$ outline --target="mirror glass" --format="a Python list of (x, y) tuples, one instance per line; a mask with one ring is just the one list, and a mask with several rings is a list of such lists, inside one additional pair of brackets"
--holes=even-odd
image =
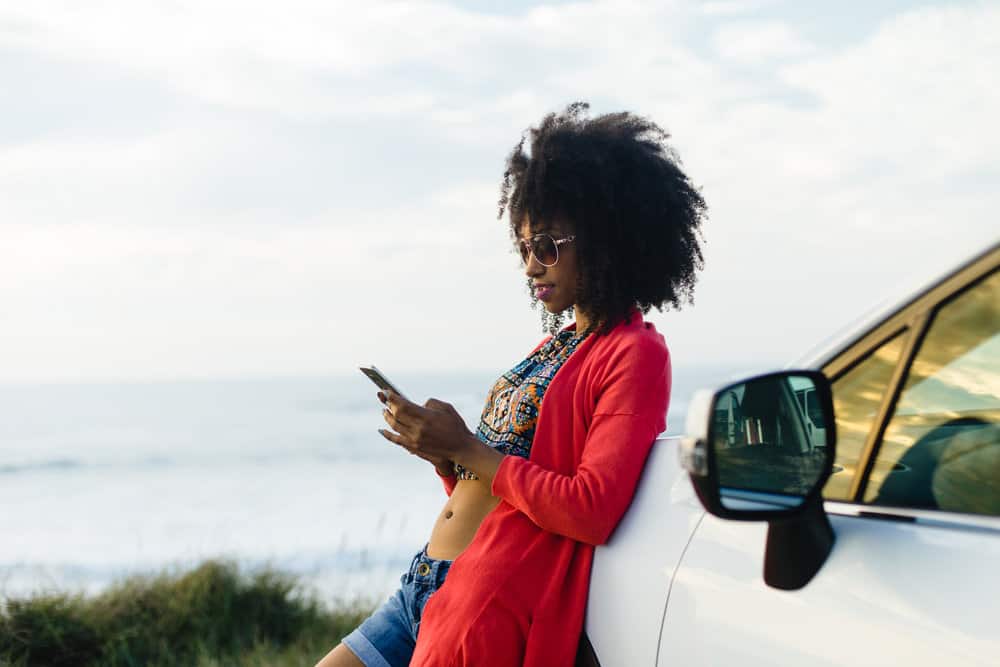
[(716, 394), (710, 430), (719, 481), (722, 507), (734, 510), (772, 510), (799, 506), (822, 476), (828, 456), (826, 423), (833, 417), (825, 413), (812, 377), (790, 373), (781, 373), (759, 378), (725, 388)]

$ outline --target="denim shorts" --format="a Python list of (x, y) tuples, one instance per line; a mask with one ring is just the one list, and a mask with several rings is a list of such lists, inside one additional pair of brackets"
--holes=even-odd
[(430, 596), (443, 584), (452, 561), (433, 559), (427, 556), (426, 547), (413, 558), (409, 571), (402, 576), (400, 589), (356, 629), (341, 641), (368, 667), (407, 667), (413, 654), (423, 608)]

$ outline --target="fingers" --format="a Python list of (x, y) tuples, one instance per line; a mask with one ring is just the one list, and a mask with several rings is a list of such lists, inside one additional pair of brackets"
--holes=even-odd
[(432, 423), (436, 414), (421, 407), (411, 403), (390, 392), (387, 397), (386, 408), (382, 414), (385, 421), (393, 430), (405, 437), (414, 449), (419, 448), (427, 432), (434, 429)]
[(393, 432), (394, 439), (383, 433), (385, 438), (430, 461), (451, 459), (456, 445), (468, 432), (460, 416), (451, 404), (431, 398), (421, 407), (401, 397), (390, 390), (383, 390), (377, 394), (384, 404), (383, 418)]
[(392, 413), (398, 417), (402, 417), (405, 422), (410, 418), (421, 415), (426, 409), (413, 403), (390, 390), (385, 390), (379, 393), (384, 395), (386, 400), (383, 402)]
[[(437, 439), (432, 434), (435, 428), (419, 415), (411, 416), (413, 421), (408, 421), (386, 409), (383, 413), (383, 417), (386, 423), (396, 432), (392, 434), (400, 440), (393, 440), (383, 433), (385, 437), (406, 448), (412, 453), (423, 456), (425, 449)], [(434, 456), (428, 452), (427, 456)]]
[(400, 417), (406, 422), (408, 418), (425, 416), (425, 410), (444, 411), (457, 415), (457, 411), (451, 404), (435, 398), (429, 398), (422, 407), (403, 398), (390, 390), (378, 391), (379, 400), (394, 414)]
[(437, 456), (434, 456), (422, 451), (400, 435), (384, 429), (377, 430), (384, 438), (401, 447), (411, 454), (423, 459), (433, 464), (443, 474), (451, 474), (453, 471), (453, 465), (450, 461)]
[(414, 434), (414, 425), (413, 425), (402, 419), (388, 408), (383, 411), (382, 415), (385, 422), (396, 432), (412, 437)]
[(383, 417), (388, 425), (398, 432), (405, 432), (413, 427), (418, 416), (413, 413), (413, 408), (420, 408), (390, 390), (378, 391), (379, 399), (385, 407), (383, 411)]
[(400, 435), (389, 431), (385, 429), (378, 429), (378, 431), (383, 437), (391, 442), (404, 448), (412, 454), (416, 453), (408, 442)]
[(412, 454), (418, 454), (417, 449), (404, 434), (409, 430), (408, 425), (399, 415), (406, 413), (409, 402), (390, 390), (377, 391), (378, 400), (386, 407), (383, 411), (383, 417), (386, 422), (396, 433), (382, 428), (377, 431), (387, 440), (403, 448)]

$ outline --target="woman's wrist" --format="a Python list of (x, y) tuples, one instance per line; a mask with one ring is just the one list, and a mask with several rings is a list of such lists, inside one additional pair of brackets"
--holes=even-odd
[(459, 455), (455, 457), (455, 462), (460, 464), (464, 468), (473, 472), (480, 479), (491, 483), (504, 457), (503, 454), (483, 443), (478, 437), (470, 433), (467, 440), (468, 444)]

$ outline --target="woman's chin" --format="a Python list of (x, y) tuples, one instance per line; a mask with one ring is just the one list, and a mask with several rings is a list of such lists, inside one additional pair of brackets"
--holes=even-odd
[(572, 304), (566, 305), (560, 305), (548, 303), (544, 303), (545, 309), (551, 314), (556, 314), (561, 313), (568, 309), (572, 307)]

